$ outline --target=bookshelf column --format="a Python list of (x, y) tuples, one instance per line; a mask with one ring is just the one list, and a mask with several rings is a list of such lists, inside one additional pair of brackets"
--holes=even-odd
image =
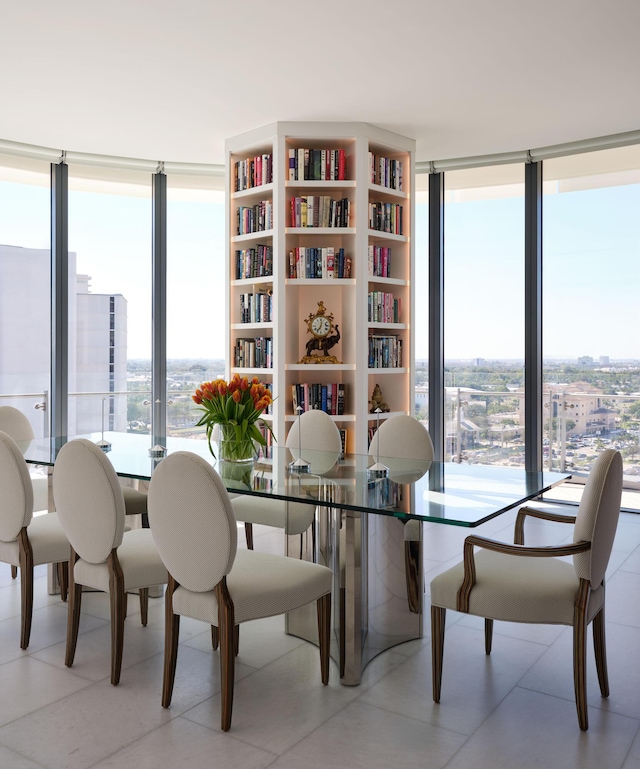
[[(275, 437), (281, 446), (299, 407), (326, 409), (344, 433), (348, 452), (366, 453), (370, 430), (376, 423), (369, 404), (376, 383), (389, 410), (380, 415), (382, 419), (396, 413), (413, 413), (413, 215), (414, 141), (364, 123), (312, 123), (275, 123), (227, 140), (227, 279), (229, 287), (227, 354), (229, 373), (256, 375), (271, 385), (276, 398), (271, 417)], [(321, 345), (310, 352), (319, 362), (303, 362), (311, 336), (305, 319), (318, 311), (321, 302), (332, 324), (325, 343), (335, 362), (327, 363)]]

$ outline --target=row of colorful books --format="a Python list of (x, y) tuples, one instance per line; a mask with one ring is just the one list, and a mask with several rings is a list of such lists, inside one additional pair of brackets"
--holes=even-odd
[(391, 323), (400, 323), (401, 307), (401, 298), (394, 298), (393, 293), (378, 291), (373, 291), (368, 294), (368, 322)]
[(273, 319), (273, 291), (265, 291), (254, 293), (244, 293), (240, 295), (240, 323), (250, 323), (271, 322)]
[(234, 164), (234, 191), (238, 192), (271, 183), (273, 179), (273, 157), (271, 153), (267, 153), (239, 161)]
[(334, 199), (329, 196), (301, 196), (290, 198), (290, 227), (299, 228), (319, 227), (332, 228), (349, 226), (350, 208), (350, 202), (348, 198)]
[(403, 206), (399, 204), (384, 202), (369, 203), (369, 229), (400, 235), (403, 235)]
[(253, 206), (241, 206), (237, 208), (237, 235), (241, 235), (269, 230), (273, 228), (273, 204), (271, 200), (259, 201), (259, 203)]
[(273, 249), (271, 245), (259, 245), (251, 248), (236, 250), (235, 255), (236, 270), (235, 279), (241, 279), (273, 276)]
[(400, 191), (403, 191), (403, 162), (399, 160), (393, 159), (377, 155), (373, 152), (369, 152), (369, 161), (370, 183)]
[(290, 181), (310, 180), (315, 181), (335, 181), (346, 180), (346, 154), (344, 149), (326, 149), (290, 148), (288, 152), (288, 177)]
[(298, 410), (307, 411), (318, 409), (332, 415), (344, 415), (344, 409), (346, 386), (342, 383), (327, 383), (329, 384), (313, 383), (297, 383), (292, 385), (292, 398), (293, 414), (299, 414)]
[(369, 368), (401, 368), (403, 364), (402, 361), (402, 340), (394, 335), (375, 335), (371, 334), (368, 340), (368, 348)]
[(373, 245), (368, 245), (368, 275), (375, 277), (391, 277), (391, 248)]
[(299, 278), (314, 279), (351, 278), (351, 257), (345, 256), (344, 249), (340, 247), (337, 251), (333, 247), (315, 248), (296, 247), (289, 252), (289, 278), (295, 279)]
[(240, 368), (273, 368), (273, 341), (272, 337), (256, 337), (244, 339), (240, 338), (236, 340), (233, 353), (234, 366)]

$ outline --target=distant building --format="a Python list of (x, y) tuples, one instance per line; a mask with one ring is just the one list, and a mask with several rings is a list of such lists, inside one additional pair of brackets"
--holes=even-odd
[(486, 359), (480, 358), (474, 358), (476, 359), (472, 359), (472, 366), (475, 367), (479, 368), (484, 366), (485, 360)]
[(600, 366), (607, 367), (611, 366), (610, 365), (610, 357), (608, 356), (600, 356), (599, 361)]
[[(80, 393), (69, 398), (68, 413), (69, 433), (78, 434), (101, 430), (102, 397), (106, 397), (105, 406), (105, 429), (125, 431), (127, 422), (127, 396), (109, 398), (107, 394), (127, 391), (127, 301), (120, 295), (90, 294), (88, 275), (76, 276), (76, 253), (69, 252), (69, 393)], [(0, 395), (45, 393), (50, 387), (51, 326), (50, 311), (50, 250), (0, 245)], [(43, 435), (46, 414), (34, 408), (39, 399), (18, 397), (1, 402), (22, 409), (33, 424), (36, 435)], [(101, 395), (90, 396), (85, 393), (105, 393)]]
[(583, 366), (589, 366), (593, 365), (594, 361), (592, 357), (590, 356), (583, 356), (578, 358), (578, 365)]
[[(602, 390), (586, 382), (574, 382), (569, 384), (555, 385), (550, 389), (549, 385), (543, 386), (543, 402), (547, 415), (551, 410), (551, 417), (558, 420), (563, 412), (567, 425), (567, 435), (590, 434), (594, 435), (615, 430), (617, 412), (602, 405), (605, 396)], [(520, 425), (524, 425), (524, 391), (518, 391), (518, 421)]]

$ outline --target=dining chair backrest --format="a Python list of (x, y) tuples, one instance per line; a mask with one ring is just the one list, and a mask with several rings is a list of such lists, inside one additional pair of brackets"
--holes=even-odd
[(16, 441), (29, 441), (34, 439), (35, 435), (31, 424), (26, 416), (19, 410), (10, 406), (0, 406), (0, 430), (10, 435)]
[(22, 454), (14, 439), (7, 432), (0, 431), (0, 539), (4, 542), (12, 542), (16, 540), (21, 529), (29, 525), (32, 518), (33, 502), (33, 489), (27, 466)]
[(310, 470), (312, 474), (322, 475), (332, 469), (340, 457), (342, 450), (342, 442), (338, 428), (330, 415), (320, 409), (315, 409), (301, 413), (294, 422), (287, 436), (286, 445), (294, 459), (298, 459), (302, 450), (303, 457), (310, 462)]
[(319, 409), (314, 409), (301, 413), (293, 423), (286, 440), (287, 448), (295, 450), (300, 444), (300, 448), (322, 451), (341, 453), (342, 447), (340, 433), (335, 423), (329, 414)]
[(152, 534), (159, 554), (169, 573), (180, 585), (193, 592), (211, 591), (231, 569), (235, 559), (237, 544), (237, 525), (228, 493), (218, 474), (210, 464), (194, 453), (182, 451), (171, 454), (161, 461), (153, 473), (148, 492), (148, 513)]
[(125, 504), (118, 477), (110, 461), (101, 449), (89, 440), (77, 438), (64, 445), (56, 458), (53, 474), (53, 497), (60, 522), (72, 547), (82, 559), (91, 563), (103, 563), (114, 548), (118, 548), (122, 542), (125, 524)]
[(424, 425), (414, 417), (404, 414), (399, 414), (382, 421), (374, 434), (369, 447), (369, 454), (374, 457), (378, 455), (385, 458), (407, 459), (429, 461), (433, 460), (434, 452), (433, 445), (429, 434)]
[(620, 453), (612, 449), (606, 449), (598, 457), (593, 465), (585, 484), (578, 510), (574, 531), (574, 542), (587, 541), (592, 543), (589, 551), (574, 556), (574, 566), (578, 577), (589, 580), (594, 590), (602, 583), (610, 557), (619, 517), (623, 479), (622, 459)]

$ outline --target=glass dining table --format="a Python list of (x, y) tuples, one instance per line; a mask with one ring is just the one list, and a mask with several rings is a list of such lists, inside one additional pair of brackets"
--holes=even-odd
[[(204, 440), (168, 437), (161, 442), (165, 449), (160, 456), (150, 456), (152, 441), (149, 436), (111, 432), (81, 436), (98, 443), (103, 437), (110, 445), (107, 454), (119, 476), (148, 482), (165, 454), (181, 450), (192, 451), (213, 463), (230, 493), (281, 501), (283, 506), (284, 550), (287, 555), (327, 565), (334, 573), (332, 655), (339, 665), (342, 684), (359, 685), (364, 667), (379, 653), (401, 643), (422, 637), (424, 583), (422, 546), (424, 522), (474, 528), (538, 496), (571, 477), (565, 473), (527, 471), (519, 468), (376, 457), (383, 468), (377, 478), (369, 469), (375, 460), (366, 455), (338, 455), (303, 449), (301, 458), (282, 446), (274, 449), (272, 457), (244, 465), (216, 461)], [(33, 440), (22, 447), (26, 461), (52, 468), (59, 450), (71, 437)], [(314, 607), (304, 607), (286, 616), (286, 632), (317, 644), (317, 626)]]

